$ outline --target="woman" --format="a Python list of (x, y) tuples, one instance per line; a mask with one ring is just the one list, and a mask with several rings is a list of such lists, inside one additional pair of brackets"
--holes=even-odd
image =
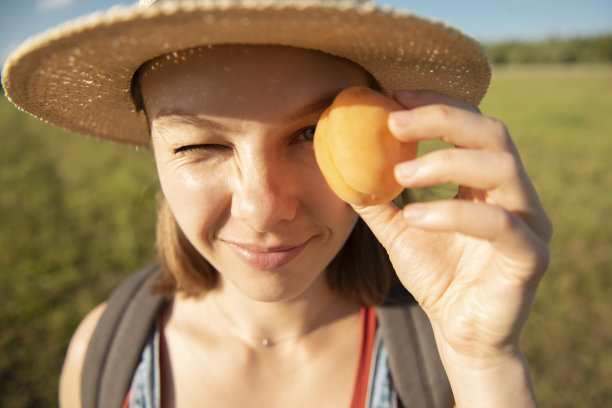
[[(135, 407), (151, 398), (163, 407), (216, 406), (374, 406), (367, 362), (376, 325), (372, 306), (383, 301), (393, 278), (386, 267), (390, 259), (395, 275), (425, 311), (457, 406), (536, 406), (527, 363), (518, 342), (540, 279), (546, 269), (551, 227), (505, 127), (497, 120), (481, 115), (476, 106), (488, 84), (488, 63), (477, 46), (451, 29), (409, 16), (376, 10), (370, 5), (215, 5), (160, 1), (149, 7), (93, 22), (28, 44), (11, 58), (3, 76), (8, 97), (31, 113), (69, 128), (96, 136), (138, 144), (152, 145), (163, 195), (158, 224), (158, 244), (164, 272), (156, 288), (169, 296), (153, 329), (160, 343), (158, 360), (149, 371), (160, 378), (157, 389), (144, 392), (136, 374), (125, 401)], [(396, 165), (395, 177), (407, 189), (449, 182), (459, 185), (457, 199), (408, 204), (400, 210), (394, 203), (356, 208), (342, 201), (327, 187), (314, 158), (312, 139), (319, 116), (340, 90), (355, 85), (372, 87), (392, 95), (407, 109), (389, 115), (389, 128), (402, 143), (438, 138), (461, 149), (442, 150)], [(85, 353), (106, 304), (88, 314), (73, 337), (61, 377), (60, 402), (63, 407), (80, 406)], [(380, 25), (382, 18), (394, 23), (394, 33)], [(386, 251), (388, 259), (371, 240), (370, 231)], [(399, 403), (393, 392), (381, 403)], [(127, 110), (133, 102), (140, 114)]]

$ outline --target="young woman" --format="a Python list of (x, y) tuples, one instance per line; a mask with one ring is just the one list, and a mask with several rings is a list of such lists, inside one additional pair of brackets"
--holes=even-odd
[[(160, 1), (145, 9), (120, 11), (122, 18), (98, 16), (84, 27), (69, 26), (16, 52), (3, 74), (8, 97), (31, 113), (69, 128), (100, 137), (152, 146), (161, 185), (158, 243), (163, 271), (155, 287), (168, 298), (151, 325), (155, 362), (147, 366), (144, 352), (124, 400), (130, 406), (193, 407), (207, 406), (326, 407), (392, 406), (402, 403), (391, 385), (384, 399), (375, 391), (372, 356), (385, 345), (372, 346), (378, 325), (374, 313), (396, 278), (413, 295), (428, 317), (439, 356), (455, 397), (438, 406), (535, 407), (527, 362), (519, 346), (519, 335), (531, 308), (538, 282), (547, 267), (550, 225), (505, 126), (497, 120), (481, 114), (475, 106), (488, 85), (488, 64), (477, 46), (453, 30), (410, 16), (377, 10), (370, 5), (279, 3), (252, 5)], [(395, 166), (395, 178), (408, 189), (449, 182), (459, 185), (457, 199), (397, 206), (393, 203), (355, 208), (337, 198), (327, 185), (314, 158), (312, 140), (319, 116), (340, 90), (356, 85), (376, 88), (393, 96), (406, 109), (389, 115), (390, 130), (401, 142), (440, 139), (460, 148), (437, 151)], [(106, 304), (88, 314), (73, 337), (61, 377), (60, 406), (81, 407), (81, 387), (86, 351)], [(394, 22), (397, 31), (379, 28), (381, 18)], [(139, 372), (157, 378), (149, 390)], [(124, 107), (134, 102), (137, 113)]]

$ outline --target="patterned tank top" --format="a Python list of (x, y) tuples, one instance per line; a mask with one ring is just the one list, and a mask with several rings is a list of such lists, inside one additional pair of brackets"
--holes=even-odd
[[(361, 350), (358, 370), (353, 393), (351, 408), (400, 408), (398, 397), (392, 382), (389, 368), (387, 351), (375, 319), (375, 307), (362, 307), (361, 313), (362, 319), (362, 329)], [(157, 322), (142, 351), (140, 361), (135, 371), (128, 394), (125, 399), (124, 408), (161, 408), (160, 355), (160, 327)]]

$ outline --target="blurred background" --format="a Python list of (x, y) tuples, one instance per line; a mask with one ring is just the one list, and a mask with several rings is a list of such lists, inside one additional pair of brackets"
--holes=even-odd
[[(612, 300), (612, 224), (609, 219), (612, 212), (612, 7), (610, 0), (556, 1), (394, 1), (386, 3), (449, 23), (483, 42), (493, 63), (493, 82), (481, 106), (484, 113), (502, 119), (508, 126), (556, 228), (552, 243), (553, 262), (541, 285), (532, 314), (521, 340), (531, 364), (536, 391), (541, 407), (612, 407)], [(3, 98), (0, 102), (0, 407), (47, 407), (56, 405), (58, 377), (69, 338), (83, 316), (131, 272), (155, 259), (154, 240), (155, 199), (158, 188), (151, 151), (139, 151), (65, 132), (22, 114)], [(0, 64), (14, 47), (31, 35), (69, 19), (120, 3), (112, 0), (56, 0), (0, 1)], [(447, 193), (444, 188), (418, 192), (423, 200)]]

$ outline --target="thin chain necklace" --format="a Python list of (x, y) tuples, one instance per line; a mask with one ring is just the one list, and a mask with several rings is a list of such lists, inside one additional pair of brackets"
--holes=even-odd
[(275, 339), (265, 337), (261, 339), (243, 332), (235, 321), (225, 311), (218, 303), (211, 298), (210, 301), (217, 310), (224, 321), (223, 323), (233, 335), (248, 343), (248, 344), (260, 346), (266, 348), (272, 347), (284, 342), (294, 339), (307, 334), (314, 330), (318, 325), (314, 325), (305, 330)]

